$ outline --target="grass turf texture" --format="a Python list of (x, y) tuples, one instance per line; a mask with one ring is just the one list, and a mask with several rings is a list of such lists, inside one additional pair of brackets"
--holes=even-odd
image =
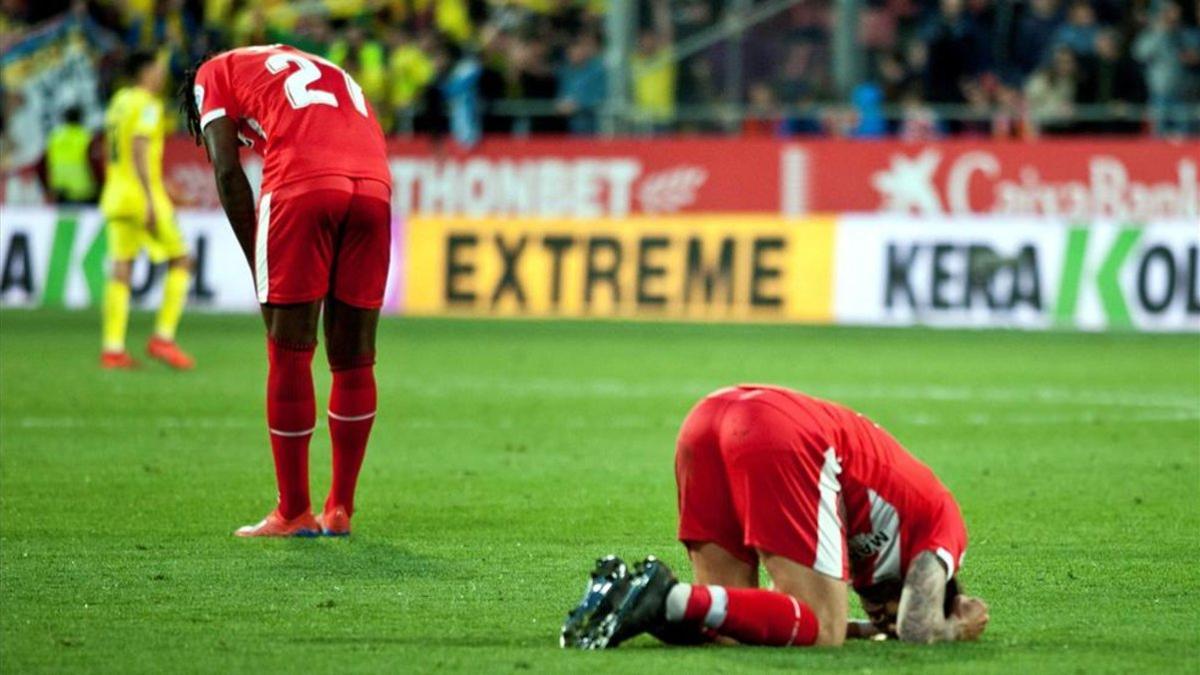
[[(233, 527), (259, 519), (273, 504), (274, 488), (262, 410), (264, 347), (255, 317), (188, 316), (181, 337), (199, 359), (196, 372), (179, 374), (154, 365), (133, 373), (101, 372), (96, 365), (97, 320), (90, 313), (0, 313), (0, 665), (4, 671), (284, 671), (507, 670), (734, 671), (790, 668), (867, 671), (1182, 671), (1197, 667), (1200, 449), (1200, 344), (1195, 336), (1095, 335), (609, 323), (387, 320), (380, 334), (381, 411), (362, 478), (354, 536), (348, 540), (243, 541), (230, 536)], [(559, 621), (578, 598), (593, 556), (613, 551), (632, 559), (652, 552), (683, 569), (684, 553), (674, 541), (673, 440), (679, 422), (696, 398), (736, 381), (773, 381), (846, 402), (872, 416), (933, 467), (958, 496), (972, 533), (963, 583), (992, 603), (992, 623), (982, 643), (925, 647), (859, 642), (838, 650), (661, 647), (645, 638), (610, 653), (564, 652), (556, 646)], [(320, 504), (328, 483), (328, 439), (322, 422), (313, 444), (314, 501)], [(135, 314), (132, 336), (145, 336), (151, 318)], [(329, 375), (318, 368), (318, 401), (326, 399)]]

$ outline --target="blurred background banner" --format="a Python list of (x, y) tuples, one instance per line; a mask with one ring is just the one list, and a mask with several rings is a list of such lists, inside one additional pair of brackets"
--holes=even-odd
[[(1, 206), (0, 214), (0, 307), (53, 307), (86, 308), (99, 306), (105, 275), (107, 241), (101, 214), (94, 208), (11, 207)], [(188, 304), (194, 308), (222, 311), (257, 311), (258, 306), (249, 269), (223, 212), (210, 210), (181, 210), (177, 215), (182, 232), (195, 257), (195, 270)], [(157, 307), (161, 289), (164, 266), (153, 266), (143, 256), (135, 262), (131, 287), (131, 300), (135, 307)]]
[[(1200, 332), (1200, 230), (1195, 219), (1085, 220), (1063, 217), (862, 215), (801, 218), (755, 214), (711, 214), (707, 215), (635, 216), (623, 219), (418, 217), (396, 220), (385, 313), (436, 316), (703, 320), (996, 328)], [(0, 307), (93, 307), (99, 302), (106, 241), (95, 209), (0, 208)], [(258, 310), (247, 265), (221, 211), (185, 209), (179, 216), (182, 230), (196, 254), (196, 271), (189, 304), (197, 309), (252, 312)], [(134, 267), (133, 302), (152, 307), (161, 291), (161, 269), (141, 261)]]
[(793, 321), (827, 323), (833, 318), (830, 309), (834, 220), (829, 218), (789, 220), (778, 217), (749, 215), (713, 215), (682, 217), (635, 217), (619, 220), (417, 218), (408, 223), (405, 267), (406, 311), (417, 314), (457, 314), (499, 316), (601, 317)]
[(904, 216), (849, 216), (839, 219), (835, 257), (834, 316), (839, 323), (882, 325), (925, 325), (949, 327), (1074, 328), (1089, 330), (1200, 331), (1200, 228), (1194, 218), (1143, 222), (1001, 217), (931, 218)]
[[(1144, 219), (1200, 216), (1200, 142), (1153, 140), (1044, 140), (1024, 142), (961, 140), (927, 143), (833, 140), (795, 142), (767, 139), (682, 138), (676, 139), (500, 139), (485, 141), (468, 152), (435, 153), (427, 142), (395, 140), (390, 143), (395, 209), (402, 214), (491, 216), (622, 217), (633, 214), (739, 212), (800, 214), (877, 211), (926, 214), (991, 214)], [(210, 168), (201, 150), (178, 138), (167, 148), (165, 177), (181, 204), (219, 208)]]

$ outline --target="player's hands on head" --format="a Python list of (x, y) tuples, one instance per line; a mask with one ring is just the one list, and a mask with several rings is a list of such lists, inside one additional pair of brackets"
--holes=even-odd
[(965, 641), (978, 639), (985, 629), (989, 620), (989, 607), (982, 599), (977, 597), (960, 595), (954, 600), (954, 608), (951, 616), (958, 624), (958, 639)]

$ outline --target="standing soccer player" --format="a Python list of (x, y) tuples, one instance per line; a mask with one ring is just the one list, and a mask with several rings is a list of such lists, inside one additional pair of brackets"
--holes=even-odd
[[(718, 637), (744, 644), (772, 646), (841, 645), (846, 638), (893, 634), (906, 641), (920, 643), (977, 639), (988, 623), (988, 607), (981, 599), (960, 594), (957, 579), (967, 544), (967, 531), (955, 499), (929, 468), (906, 451), (891, 435), (851, 409), (780, 387), (746, 385), (719, 390), (699, 402), (684, 421), (677, 442), (676, 467), (679, 513), (678, 537), (687, 548), (696, 579), (694, 584), (678, 583), (662, 562), (652, 557), (637, 565), (631, 576), (618, 558), (600, 560), (584, 602), (570, 614), (562, 635), (562, 645), (605, 649), (646, 631), (672, 643), (696, 644)], [(859, 593), (872, 623), (848, 621), (848, 584)], [(772, 588), (759, 588), (760, 563), (771, 577)]]
[[(214, 169), (221, 201), (252, 272), (267, 331), (267, 419), (278, 488), (278, 506), (263, 521), (236, 530), (239, 537), (349, 535), (356, 484), (376, 410), (375, 335), (388, 272), (390, 248), (390, 176), (382, 130), (359, 85), (347, 73), (324, 59), (284, 45), (236, 48), (203, 61), (181, 90), (182, 104), (197, 144), (203, 140)], [(319, 519), (311, 514), (308, 473), (308, 447), (317, 420), (311, 367), (322, 308), (326, 352), (333, 379), (327, 414), (333, 453), (332, 486)], [(257, 207), (238, 155), (243, 143), (260, 152), (264, 159), (262, 186)]]
[(102, 299), (102, 343), (101, 366), (112, 369), (134, 368), (138, 363), (126, 352), (126, 334), (129, 314), (131, 269), (133, 261), (144, 248), (155, 263), (167, 262), (167, 271), (154, 332), (147, 345), (148, 355), (178, 369), (191, 369), (194, 361), (175, 344), (175, 335), (184, 307), (189, 284), (191, 262), (188, 251), (175, 220), (173, 207), (162, 180), (162, 161), (164, 132), (163, 107), (159, 97), (166, 78), (166, 59), (145, 51), (130, 55), (126, 70), (132, 84), (116, 91), (106, 113), (108, 163), (99, 207), (106, 220), (110, 274)]

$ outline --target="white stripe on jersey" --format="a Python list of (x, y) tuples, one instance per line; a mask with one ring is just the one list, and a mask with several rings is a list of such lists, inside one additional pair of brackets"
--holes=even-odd
[(901, 549), (900, 518), (894, 506), (881, 497), (872, 489), (867, 489), (870, 503), (870, 519), (872, 527), (872, 537), (878, 541), (881, 534), (886, 535), (876, 557), (873, 572), (872, 583), (878, 583), (884, 580), (900, 578), (900, 555)]
[(271, 209), (271, 193), (266, 193), (260, 197), (257, 228), (255, 236), (255, 259), (256, 264), (255, 275), (257, 300), (261, 304), (268, 303), (269, 281), (268, 247)]
[(820, 498), (817, 515), (818, 529), (816, 556), (813, 567), (815, 571), (840, 579), (844, 577), (844, 549), (845, 539), (838, 507), (841, 487), (838, 477), (842, 470), (834, 449), (830, 447), (824, 453), (825, 459), (819, 481)]

